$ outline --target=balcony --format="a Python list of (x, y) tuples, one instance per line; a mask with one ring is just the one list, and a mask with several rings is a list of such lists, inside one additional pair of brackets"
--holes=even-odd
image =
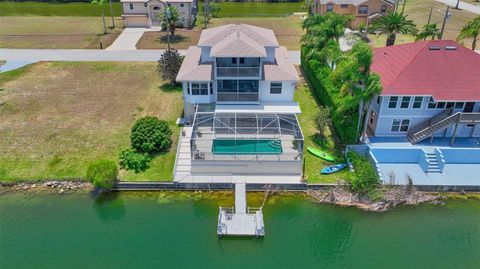
[(223, 93), (219, 92), (217, 95), (217, 102), (256, 102), (259, 100), (259, 96), (258, 92), (252, 93)]
[(260, 71), (259, 67), (217, 67), (217, 77), (259, 77), (260, 75)]

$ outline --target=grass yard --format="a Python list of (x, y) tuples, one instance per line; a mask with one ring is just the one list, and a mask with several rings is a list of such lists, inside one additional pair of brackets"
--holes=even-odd
[(129, 147), (129, 138), (131, 126), (139, 118), (146, 115), (152, 115), (168, 121), (172, 126), (174, 143), (169, 153), (156, 157), (151, 163), (151, 167), (144, 172), (138, 174), (122, 171), (120, 177), (129, 180), (171, 180), (179, 129), (175, 124), (175, 119), (182, 114), (182, 100), (180, 91), (162, 89), (163, 83), (156, 71), (156, 63), (119, 63), (101, 62), (95, 63), (81, 62), (42, 62), (16, 70), (0, 74), (0, 151), (0, 181), (63, 179), (76, 179), (84, 177), (88, 164), (97, 159), (109, 159), (117, 161), (120, 149)]
[[(306, 10), (302, 8), (305, 0), (300, 0), (297, 2), (271, 2), (269, 3), (256, 1), (246, 2), (221, 2), (219, 3), (221, 10), (219, 14), (220, 17), (273, 17), (288, 16), (295, 12), (306, 12)], [(199, 10), (202, 15), (203, 11), (203, 0), (199, 5)]]
[[(44, 48), (52, 49), (56, 48), (69, 49), (77, 48), (78, 49), (100, 49), (99, 43), (102, 42), (104, 48), (108, 47), (118, 36), (123, 29), (123, 22), (118, 19), (116, 21), (116, 29), (107, 28), (108, 33), (104, 36), (101, 17), (40, 17), (0, 17), (0, 47), (5, 48)], [(107, 19), (107, 26), (110, 26), (111, 21)]]
[[(419, 30), (427, 23), (431, 7), (434, 6), (432, 14), (431, 23), (435, 22), (440, 30), (441, 28), (444, 15), (442, 12), (446, 12), (446, 5), (434, 0), (408, 0), (406, 3), (405, 12), (408, 16), (408, 19), (413, 20)], [(473, 20), (478, 15), (467, 11), (450, 8), (449, 12), (453, 15), (446, 22), (443, 39), (448, 39), (455, 40), (457, 37), (462, 27), (469, 21)], [(415, 37), (407, 35), (397, 35), (396, 45), (415, 41)], [(386, 36), (383, 35), (378, 37), (374, 35), (369, 36), (373, 39), (376, 47), (381, 47), (385, 46)], [(463, 44), (467, 47), (471, 47), (471, 40), (466, 40)]]
[(347, 169), (340, 172), (328, 175), (321, 175), (320, 170), (325, 167), (332, 164), (317, 157), (307, 152), (306, 147), (316, 147), (332, 154), (337, 158), (337, 163), (341, 163), (345, 162), (342, 152), (343, 148), (339, 145), (338, 140), (332, 132), (333, 128), (332, 125), (328, 127), (325, 133), (325, 139), (317, 139), (318, 135), (316, 122), (316, 118), (319, 112), (319, 104), (307, 84), (301, 83), (295, 92), (295, 100), (299, 103), (302, 113), (299, 117), (299, 121), (305, 138), (305, 150), (304, 154), (305, 170), (306, 179), (308, 183), (334, 183), (339, 180), (344, 179), (349, 172)]
[[(0, 16), (83, 16), (102, 16), (101, 8), (97, 6), (93, 6), (87, 2), (61, 3), (57, 3), (53, 2), (49, 3), (37, 2), (0, 2)], [(114, 16), (120, 16), (122, 13), (122, 7), (120, 2), (113, 2), (112, 4)], [(106, 16), (110, 16), (110, 10), (107, 1), (106, 12)]]
[[(275, 32), (277, 38), (280, 45), (285, 46), (291, 50), (300, 50), (300, 43), (303, 33), (300, 16), (288, 16), (290, 17), (276, 18), (216, 18), (212, 20), (209, 26), (210, 28), (227, 24), (236, 23), (244, 23), (271, 29)], [(196, 26), (193, 30), (179, 29), (176, 30), (176, 36), (173, 38), (171, 43), (173, 48), (180, 49), (186, 49), (190, 46), (197, 44), (202, 30), (202, 24), (198, 21)], [(137, 44), (137, 49), (167, 49), (167, 41), (165, 32), (146, 32)]]

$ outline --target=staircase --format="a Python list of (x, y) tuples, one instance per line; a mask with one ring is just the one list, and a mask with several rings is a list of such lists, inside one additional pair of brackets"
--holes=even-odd
[(180, 135), (178, 148), (177, 149), (177, 154), (175, 162), (174, 175), (174, 181), (180, 181), (190, 176), (191, 168), (191, 153), (190, 140), (192, 132), (192, 127), (183, 127)]
[(437, 156), (435, 153), (425, 153), (425, 157), (428, 164), (427, 171), (427, 173), (440, 173), (442, 172), (440, 168)]
[(410, 143), (415, 144), (431, 136), (436, 132), (443, 129), (448, 128), (450, 124), (458, 122), (462, 114), (462, 113), (458, 112), (452, 115), (452, 109), (447, 109), (428, 120), (410, 129), (407, 135), (407, 137)]

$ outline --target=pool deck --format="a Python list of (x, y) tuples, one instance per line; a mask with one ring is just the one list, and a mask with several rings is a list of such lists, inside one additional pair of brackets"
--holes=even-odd
[[(383, 184), (403, 185), (408, 183), (408, 178), (411, 179), (414, 185), (463, 186), (476, 186), (480, 185), (480, 159), (479, 162), (469, 163), (445, 163), (442, 172), (425, 172), (418, 163), (378, 163), (377, 168)], [(426, 153), (434, 153), (436, 149), (457, 149), (461, 150), (465, 149), (480, 150), (480, 138), (457, 138), (452, 147), (450, 144), (451, 138), (436, 138), (431, 141), (427, 139), (417, 144), (413, 145), (404, 138), (376, 137), (367, 138), (366, 144), (372, 149), (379, 148), (384, 148), (391, 149), (392, 153), (396, 149), (407, 148), (412, 149), (417, 148), (421, 149)]]

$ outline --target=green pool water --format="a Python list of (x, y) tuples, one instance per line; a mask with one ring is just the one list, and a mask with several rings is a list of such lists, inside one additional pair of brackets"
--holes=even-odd
[[(269, 199), (264, 208), (266, 235), (264, 239), (240, 238), (216, 239), (216, 224), (219, 205), (233, 205), (233, 198), (228, 195), (212, 198), (206, 195), (188, 193), (171, 198), (162, 193), (127, 193), (108, 197), (96, 198), (90, 194), (71, 194), (67, 195), (45, 194), (28, 195), (24, 194), (0, 194), (0, 268), (227, 268), (463, 268), (480, 268), (480, 200), (448, 201), (445, 206), (424, 205), (416, 207), (401, 208), (385, 213), (367, 213), (356, 209), (314, 204), (304, 199), (289, 197)], [(261, 205), (261, 195), (253, 198), (249, 192), (249, 203), (253, 206)]]
[(215, 154), (230, 154), (245, 155), (254, 154), (273, 155), (277, 155), (282, 153), (282, 146), (280, 140), (240, 140), (218, 139), (214, 139), (212, 146), (212, 152)]

